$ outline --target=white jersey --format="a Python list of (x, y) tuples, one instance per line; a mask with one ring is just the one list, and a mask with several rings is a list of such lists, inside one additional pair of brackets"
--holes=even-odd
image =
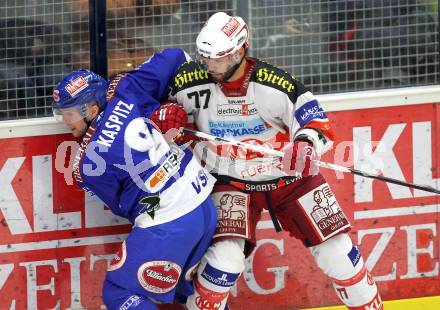
[[(179, 69), (175, 76), (171, 94), (177, 101), (183, 105), (186, 111), (193, 120), (198, 130), (219, 137), (236, 140), (277, 150), (284, 150), (289, 143), (300, 133), (311, 134), (310, 139), (321, 153), (331, 146), (331, 130), (327, 117), (313, 94), (293, 77), (287, 73), (257, 59), (247, 58), (248, 63), (243, 79), (237, 88), (231, 88), (231, 83), (217, 83), (211, 79), (207, 71), (202, 69), (197, 62), (186, 62)], [(215, 144), (211, 142), (198, 143), (195, 149), (195, 153), (211, 170), (213, 174), (224, 175), (246, 181), (264, 181), (276, 179), (287, 175), (281, 169), (281, 162), (268, 155), (226, 144)]]

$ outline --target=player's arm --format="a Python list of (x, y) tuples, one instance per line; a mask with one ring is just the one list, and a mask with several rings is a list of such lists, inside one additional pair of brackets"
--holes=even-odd
[(159, 102), (167, 97), (170, 83), (176, 72), (181, 65), (189, 59), (189, 56), (181, 49), (172, 48), (156, 53), (145, 62), (137, 68), (129, 73), (118, 76), (110, 83), (108, 101), (114, 97), (126, 102), (136, 104), (142, 112), (144, 116), (149, 118), (152, 112), (159, 107)]
[(312, 144), (317, 155), (320, 156), (329, 150), (332, 146), (334, 138), (334, 133), (328, 117), (315, 96), (299, 82), (295, 80), (296, 93), (295, 102), (289, 102), (287, 105), (288, 112), (283, 115), (284, 122), (289, 128), (291, 139), (293, 141), (304, 141), (309, 142)]
[(290, 169), (284, 169), (290, 174), (305, 176), (312, 175), (318, 173), (318, 167), (313, 164), (313, 160), (318, 158), (332, 147), (334, 136), (333, 130), (325, 112), (314, 95), (299, 82), (295, 80), (295, 96), (290, 96), (286, 108), (288, 112), (284, 114), (283, 119), (284, 123), (289, 129), (292, 143), (290, 147), (286, 152), (284, 167)]
[(208, 100), (210, 92), (209, 89), (209, 78), (207, 72), (203, 69), (195, 62), (190, 61), (182, 65), (176, 73), (173, 80), (170, 85), (170, 91), (169, 98), (171, 101), (164, 102), (152, 115), (152, 120), (156, 123), (164, 134), (170, 130), (188, 126), (188, 115), (193, 125), (192, 128), (194, 128), (194, 115), (196, 115), (200, 106), (198, 106), (200, 93), (204, 99)]

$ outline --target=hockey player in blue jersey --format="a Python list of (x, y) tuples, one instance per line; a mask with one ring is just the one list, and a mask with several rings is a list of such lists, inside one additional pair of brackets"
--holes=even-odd
[(161, 105), (154, 98), (166, 98), (169, 80), (181, 64), (187, 60), (187, 56), (181, 49), (168, 49), (155, 55), (134, 71), (117, 77), (108, 85), (102, 77), (88, 70), (81, 69), (68, 74), (56, 86), (53, 93), (54, 103), (54, 115), (66, 125), (75, 137), (82, 137), (79, 149), (73, 160), (73, 174), (77, 184), (85, 190), (98, 196), (114, 213), (127, 219), (133, 224), (133, 228), (126, 240), (122, 243), (116, 256), (110, 264), (103, 287), (103, 300), (108, 309), (157, 309), (156, 303), (172, 303), (179, 296), (187, 296), (193, 293), (191, 275), (209, 245), (216, 226), (216, 209), (209, 195), (213, 187), (214, 179), (197, 161), (189, 150), (174, 144), (169, 144), (149, 120), (151, 113)]

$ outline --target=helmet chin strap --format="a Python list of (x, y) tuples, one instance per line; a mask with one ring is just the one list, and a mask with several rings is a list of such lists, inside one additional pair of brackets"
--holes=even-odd
[(86, 116), (85, 118), (84, 116), (83, 120), (86, 125), (86, 129), (85, 127), (84, 131), (81, 136), (83, 137), (87, 132), (90, 126), (92, 121), (87, 120)]
[(87, 115), (83, 117), (83, 120), (86, 124), (86, 128), (85, 132), (87, 132), (91, 124), (96, 117), (98, 117), (98, 115), (102, 112), (101, 109), (100, 109), (97, 115), (90, 120), (87, 119)]
[(85, 121), (86, 127), (84, 134), (85, 136), (85, 134), (88, 130), (91, 124), (96, 117), (91, 120), (88, 120), (86, 115), (83, 119), (84, 123)]
[(85, 116), (84, 119), (83, 119), (87, 126), (87, 131), (90, 126), (92, 122), (92, 120), (87, 120), (87, 119)]

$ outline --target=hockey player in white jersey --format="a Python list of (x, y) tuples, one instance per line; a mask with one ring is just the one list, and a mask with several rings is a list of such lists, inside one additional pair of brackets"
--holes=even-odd
[[(318, 157), (331, 148), (334, 136), (329, 120), (314, 95), (291, 75), (258, 59), (246, 56), (249, 40), (249, 29), (242, 18), (220, 12), (211, 16), (198, 35), (196, 42), (200, 60), (184, 63), (175, 74), (172, 95), (192, 119), (198, 130), (213, 135), (260, 145), (285, 152), (285, 160), (277, 161), (260, 153), (229, 145), (213, 146), (199, 154), (217, 177), (213, 195), (218, 211), (219, 219), (214, 243), (208, 250), (199, 268), (195, 284), (196, 293), (187, 303), (188, 307), (204, 309), (224, 309), (229, 291), (244, 269), (244, 261), (255, 245), (255, 229), (263, 209), (267, 209), (277, 217), (283, 228), (309, 248), (317, 264), (330, 279), (339, 298), (350, 309), (383, 309), (377, 286), (366, 268), (358, 247), (353, 244), (348, 234), (350, 225), (330, 187), (313, 163), (310, 158)], [(162, 105), (152, 116), (163, 132), (174, 126), (180, 126), (180, 105)]]

